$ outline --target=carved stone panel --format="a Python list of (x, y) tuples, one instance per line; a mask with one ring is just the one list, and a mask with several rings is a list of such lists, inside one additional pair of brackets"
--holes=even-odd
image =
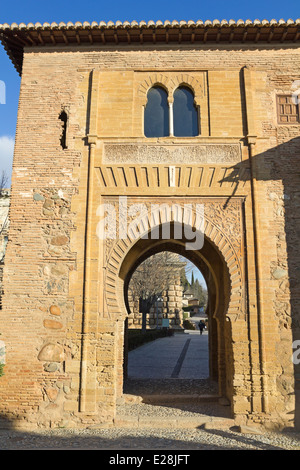
[[(243, 260), (244, 254), (242, 216), (243, 207), (241, 198), (234, 198), (230, 201), (223, 198), (194, 198), (180, 198), (172, 200), (172, 204), (180, 205), (183, 208), (185, 204), (189, 205), (204, 204), (204, 221), (203, 228), (204, 234), (217, 248), (221, 252), (228, 267), (231, 278), (231, 300), (230, 315), (234, 317), (238, 317), (245, 312), (243, 304)], [(106, 315), (104, 311), (104, 316), (112, 317), (110, 313), (118, 311), (118, 303), (116, 295), (116, 284), (120, 267), (126, 254), (135, 243), (137, 241), (128, 236), (120, 240), (118, 235), (119, 225), (119, 212), (120, 204), (117, 197), (107, 197), (103, 200), (106, 204), (110, 205), (115, 213), (113, 219), (116, 225), (116, 238), (107, 238), (105, 241), (104, 256), (105, 270), (105, 289)], [(149, 213), (149, 216), (145, 215), (141, 220), (145, 227), (151, 213), (151, 204), (155, 204), (162, 205), (170, 201), (163, 197), (153, 198), (146, 198), (132, 197), (127, 199), (128, 207), (135, 204), (142, 203)], [(128, 225), (132, 222), (132, 218), (128, 217)], [(170, 222), (175, 219), (170, 218)]]
[(182, 145), (178, 144), (172, 145), (165, 144), (163, 145), (139, 143), (128, 143), (114, 144), (106, 143), (104, 147), (103, 164), (150, 164), (154, 163), (159, 164), (214, 163), (231, 163), (233, 164), (241, 162), (241, 151), (240, 144), (212, 144)]

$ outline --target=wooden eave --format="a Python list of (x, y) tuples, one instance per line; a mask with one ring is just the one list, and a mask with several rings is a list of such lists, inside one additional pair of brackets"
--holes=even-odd
[(93, 45), (136, 45), (167, 44), (196, 45), (200, 47), (204, 44), (277, 44), (298, 43), (300, 39), (300, 19), (295, 20), (263, 21), (222, 21), (172, 22), (147, 22), (118, 23), (107, 22), (77, 23), (27, 24), (0, 24), (0, 39), (7, 53), (17, 70), (21, 75), (24, 47), (45, 47)]

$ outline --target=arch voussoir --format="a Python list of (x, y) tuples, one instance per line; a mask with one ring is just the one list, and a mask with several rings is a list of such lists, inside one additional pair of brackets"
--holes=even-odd
[[(160, 210), (161, 206), (157, 211), (145, 214), (139, 219), (138, 227), (143, 226), (143, 230), (129, 233), (125, 239), (116, 240), (111, 249), (109, 254), (105, 279), (105, 288), (108, 312), (111, 316), (121, 312), (124, 305), (123, 290), (120, 284), (119, 275), (122, 263), (129, 252), (141, 238), (146, 233), (167, 223), (178, 222), (180, 219), (174, 210)], [(221, 255), (228, 270), (229, 276), (230, 288), (228, 310), (228, 316), (234, 311), (234, 315), (241, 313), (243, 309), (242, 288), (242, 268), (238, 257), (228, 237), (221, 228), (208, 217), (204, 215), (204, 219), (201, 224), (204, 231), (204, 236), (215, 248)], [(193, 227), (199, 222), (199, 216), (194, 207), (188, 215), (188, 218), (183, 221)], [(184, 208), (179, 204), (174, 204), (182, 209)]]

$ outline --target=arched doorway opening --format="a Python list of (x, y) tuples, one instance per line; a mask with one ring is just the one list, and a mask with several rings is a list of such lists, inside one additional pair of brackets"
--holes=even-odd
[(173, 252), (163, 251), (150, 256), (137, 267), (130, 280), (127, 293), (128, 315), (126, 323), (128, 353), (127, 368), (125, 360), (124, 379), (150, 378), (155, 379), (179, 378), (194, 379), (205, 379), (209, 378), (208, 355), (208, 319), (206, 311), (207, 303), (207, 290), (204, 278), (194, 264), (187, 259)]
[(185, 319), (187, 328), (189, 317), (201, 312), (204, 320), (207, 303), (207, 287), (203, 276), (198, 268), (186, 258), (174, 252), (166, 251), (161, 251), (149, 257), (137, 266), (128, 284), (128, 290), (124, 293), (128, 310), (129, 328), (135, 328), (144, 331), (167, 327), (173, 330), (180, 330)]
[[(139, 238), (131, 247), (124, 258), (119, 271), (118, 282), (118, 290), (120, 294), (119, 298), (123, 305), (123, 310), (127, 312), (125, 324), (128, 328), (128, 317), (130, 310), (128, 295), (129, 284), (134, 272), (141, 263), (155, 254), (168, 251), (177, 254), (190, 260), (202, 273), (208, 289), (208, 297), (207, 308), (209, 339), (209, 377), (218, 383), (218, 390), (219, 396), (226, 397), (230, 400), (232, 396), (232, 379), (233, 371), (232, 344), (230, 323), (226, 317), (231, 295), (231, 283), (229, 270), (223, 254), (213, 240), (205, 235), (203, 247), (198, 250), (186, 250), (186, 241), (184, 237), (177, 239), (173, 236), (176, 224), (172, 222), (170, 239), (159, 238), (155, 239), (147, 238)], [(126, 377), (127, 356), (125, 351), (123, 362)], [(126, 339), (126, 327), (125, 329), (125, 341)]]

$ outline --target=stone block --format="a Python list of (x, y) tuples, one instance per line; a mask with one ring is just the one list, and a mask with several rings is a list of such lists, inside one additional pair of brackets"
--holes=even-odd
[(44, 345), (39, 354), (38, 357), (39, 360), (45, 362), (61, 362), (65, 359), (64, 351), (63, 347), (61, 345), (53, 343), (49, 343), (45, 345)]

